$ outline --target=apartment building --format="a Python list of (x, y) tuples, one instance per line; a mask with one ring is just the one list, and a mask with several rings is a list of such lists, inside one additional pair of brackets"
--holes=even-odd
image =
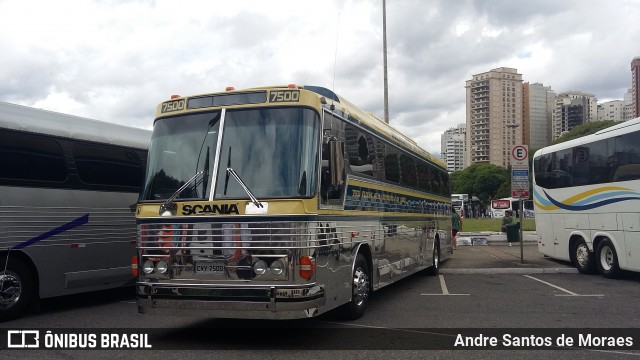
[(501, 166), (507, 167), (510, 161), (510, 149), (517, 144), (522, 144), (523, 138), (523, 126), (522, 122), (523, 108), (523, 86), (522, 75), (513, 68), (500, 67), (483, 73), (473, 75), (471, 80), (466, 80), (466, 110), (467, 146), (465, 167), (478, 163), (486, 162)]
[(448, 171), (451, 172), (463, 170), (465, 166), (466, 144), (466, 124), (460, 124), (455, 128), (451, 128), (445, 131), (441, 136), (441, 158), (446, 163)]

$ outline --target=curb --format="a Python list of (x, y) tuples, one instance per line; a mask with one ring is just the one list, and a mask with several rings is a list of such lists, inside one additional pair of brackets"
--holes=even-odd
[(555, 274), (560, 273), (569, 274), (573, 273), (577, 274), (578, 270), (575, 268), (465, 268), (453, 269), (439, 268), (439, 274), (541, 274), (539, 273), (548, 274)]

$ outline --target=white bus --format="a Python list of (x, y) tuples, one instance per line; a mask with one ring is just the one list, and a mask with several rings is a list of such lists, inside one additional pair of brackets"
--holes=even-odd
[[(506, 211), (510, 209), (512, 216), (519, 217), (520, 207), (519, 198), (508, 197), (499, 199), (491, 200), (491, 216), (494, 218), (500, 218), (504, 217)], [(524, 212), (525, 218), (533, 217), (534, 208), (533, 204), (531, 200), (524, 200)]]
[(0, 321), (17, 317), (37, 299), (135, 284), (130, 265), (131, 257), (136, 254), (135, 245), (136, 234), (135, 219), (130, 206), (136, 203), (146, 164), (147, 147), (151, 137), (151, 131), (0, 102), (0, 254)]
[(553, 258), (570, 261), (583, 273), (591, 273), (597, 270), (606, 277), (616, 277), (623, 270), (640, 271), (640, 117), (602, 130), (597, 133), (541, 149), (534, 154), (534, 195), (536, 228), (539, 239), (538, 244), (540, 252)]
[(452, 194), (451, 197), (452, 207), (457, 211), (460, 216), (464, 218), (466, 214), (469, 200), (469, 195), (467, 194)]

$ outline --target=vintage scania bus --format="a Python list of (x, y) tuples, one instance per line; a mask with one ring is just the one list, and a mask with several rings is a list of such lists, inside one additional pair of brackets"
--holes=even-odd
[(360, 110), (331, 91), (321, 87), (289, 85), (238, 90), (228, 88), (225, 92), (184, 97), (174, 96), (157, 107), (146, 176), (137, 207), (138, 257), (133, 259), (132, 268), (138, 273), (137, 300), (140, 313), (199, 312), (208, 317), (278, 319), (311, 317), (342, 306), (349, 318), (359, 318), (365, 311), (371, 292), (421, 270), (436, 275), (440, 264), (451, 252), (451, 198), (449, 180), (445, 165), (386, 123)]

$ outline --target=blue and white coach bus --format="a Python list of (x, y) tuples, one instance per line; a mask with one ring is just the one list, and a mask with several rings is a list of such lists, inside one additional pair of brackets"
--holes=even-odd
[(592, 273), (597, 269), (604, 277), (616, 277), (623, 270), (640, 271), (640, 118), (636, 118), (599, 131), (593, 134), (538, 150), (534, 156), (533, 163), (535, 218), (539, 249), (541, 253), (556, 259), (571, 261), (581, 273)]
[(130, 262), (135, 253), (135, 219), (130, 206), (136, 203), (146, 164), (147, 149), (151, 136), (151, 131), (0, 102), (0, 235), (0, 319), (6, 320), (17, 317), (36, 299), (117, 287), (134, 283)]

